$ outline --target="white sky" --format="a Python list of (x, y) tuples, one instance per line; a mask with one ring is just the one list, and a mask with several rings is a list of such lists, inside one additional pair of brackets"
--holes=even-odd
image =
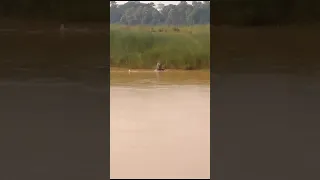
[[(181, 1), (140, 1), (141, 3), (145, 3), (154, 2), (155, 6), (156, 5), (160, 3), (163, 3), (165, 5), (171, 4), (175, 4), (175, 5), (179, 3)], [(116, 1), (118, 5), (119, 4), (123, 4), (129, 1)], [(191, 1), (187, 1), (187, 3), (191, 4), (193, 2)]]

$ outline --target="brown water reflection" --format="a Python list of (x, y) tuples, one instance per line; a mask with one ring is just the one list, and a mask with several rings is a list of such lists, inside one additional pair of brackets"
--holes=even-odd
[(111, 178), (210, 178), (210, 95), (208, 82), (209, 78), (209, 72), (175, 72), (161, 73), (157, 74), (153, 72), (135, 73), (115, 72), (111, 74), (111, 95), (110, 93), (111, 105), (111, 133), (110, 153), (111, 161)]
[(0, 118), (1, 146), (2, 152), (0, 156), (2, 164), (1, 168), (0, 179), (75, 179), (79, 180), (86, 179), (107, 179), (109, 167), (108, 156), (109, 147), (108, 143), (109, 139), (107, 127), (109, 123), (107, 110), (109, 106), (107, 90), (109, 89), (108, 82), (108, 69), (100, 68), (107, 63), (106, 50), (108, 48), (107, 35), (96, 33), (86, 33), (65, 34), (64, 38), (57, 33), (46, 33), (30, 34), (21, 32), (12, 32), (4, 33), (0, 31)]

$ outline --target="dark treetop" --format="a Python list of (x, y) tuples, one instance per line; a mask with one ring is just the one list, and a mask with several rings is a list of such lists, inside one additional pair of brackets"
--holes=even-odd
[(129, 25), (136, 25), (140, 24), (147, 25), (156, 25), (160, 24), (175, 25), (181, 25), (204, 24), (210, 24), (210, 1), (193, 1), (192, 4), (188, 4), (186, 1), (182, 1), (177, 5), (165, 5), (160, 3), (156, 5), (153, 3), (145, 3), (138, 1), (129, 1), (123, 5), (119, 5), (114, 1), (110, 1), (110, 23), (119, 23)]

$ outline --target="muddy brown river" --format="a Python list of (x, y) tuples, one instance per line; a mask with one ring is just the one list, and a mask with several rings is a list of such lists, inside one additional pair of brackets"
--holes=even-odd
[(110, 172), (111, 178), (210, 178), (210, 103), (209, 72), (182, 72), (176, 71), (160, 73), (156, 73), (151, 71), (141, 71), (130, 73), (126, 71), (116, 71), (111, 72), (110, 107), (110, 141)]
[(79, 180), (96, 179), (109, 179), (109, 143), (108, 120), (109, 98), (108, 69), (104, 68), (106, 56), (106, 50), (108, 46), (106, 33), (76, 33), (66, 34), (62, 38), (59, 33), (50, 32), (46, 33), (10, 32), (4, 32), (0, 30), (0, 130), (1, 161), (0, 179), (44, 179), (48, 180), (61, 179), (75, 179)]

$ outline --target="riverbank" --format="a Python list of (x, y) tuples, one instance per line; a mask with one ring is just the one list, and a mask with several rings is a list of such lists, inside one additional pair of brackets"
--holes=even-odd
[[(133, 72), (154, 72), (155, 70), (155, 68), (150, 68), (146, 69), (148, 68), (142, 69), (128, 68), (114, 67), (110, 67), (110, 71), (111, 73), (114, 72), (130, 72), (128, 71)], [(210, 69), (206, 69), (192, 70), (175, 69), (165, 69), (167, 70), (163, 72), (209, 72), (210, 74)]]
[(111, 25), (110, 30), (110, 54), (111, 56), (110, 65), (114, 67), (119, 67), (141, 69), (153, 69), (157, 61), (161, 61), (165, 66), (166, 68), (173, 69), (183, 69), (187, 70), (200, 69), (206, 69), (210, 68), (210, 26), (205, 25), (199, 26), (184, 27), (152, 26), (123, 26)]
[(120, 68), (116, 68), (110, 71), (110, 85), (115, 86), (113, 85), (128, 86), (133, 86), (166, 85), (210, 85), (210, 71), (200, 70), (194, 70), (190, 71), (184, 70), (171, 70), (164, 72), (156, 72), (152, 69), (153, 70), (133, 70), (129, 72), (127, 69)]

